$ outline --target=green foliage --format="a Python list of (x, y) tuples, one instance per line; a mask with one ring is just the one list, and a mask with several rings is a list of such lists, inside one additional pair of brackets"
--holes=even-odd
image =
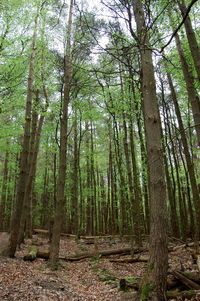
[(100, 258), (100, 257), (101, 256), (97, 255), (95, 256), (94, 256), (90, 258), (90, 262), (94, 263), (98, 263)]
[(140, 296), (142, 301), (150, 300), (149, 299), (149, 297), (154, 288), (155, 287), (151, 284), (148, 283), (146, 284), (142, 287), (141, 294)]
[(130, 283), (134, 283), (141, 277), (137, 277), (131, 276), (133, 277), (125, 277), (125, 280)]
[(104, 269), (102, 270), (101, 271), (99, 277), (100, 281), (104, 282), (104, 283), (109, 285), (114, 283), (116, 281), (116, 277), (109, 272), (108, 270)]
[[(121, 231), (123, 221), (122, 210), (126, 212), (126, 227), (132, 231), (133, 221), (129, 187), (129, 183), (124, 146), (128, 144), (129, 163), (133, 173), (130, 133), (132, 127), (135, 147), (135, 156), (138, 166), (138, 181), (141, 188), (141, 212), (145, 211), (145, 192), (148, 175), (145, 147), (145, 135), (141, 86), (142, 76), (140, 72), (141, 65), (137, 43), (130, 32), (130, 24), (124, 24), (128, 17), (125, 1), (117, 1), (110, 4), (112, 17), (102, 18), (95, 12), (87, 10), (78, 3), (73, 16), (72, 53), (72, 79), (70, 83), (70, 94), (67, 140), (67, 168), (65, 194), (65, 224), (72, 226), (74, 205), (73, 200), (75, 183), (77, 187), (77, 210), (81, 231), (86, 232), (89, 216), (93, 214), (93, 226), (96, 231), (109, 232), (112, 226), (114, 232)], [(33, 225), (46, 226), (55, 206), (59, 159), (60, 118), (64, 91), (64, 52), (66, 41), (66, 18), (68, 11), (68, 5), (62, 1), (51, 0), (45, 2), (40, 14), (36, 48), (36, 63), (34, 77), (34, 92), (38, 89), (40, 93), (40, 103), (37, 107), (37, 114), (45, 116), (37, 162), (37, 171), (33, 191)], [(0, 189), (2, 188), (5, 153), (9, 152), (9, 174), (6, 193), (8, 218), (13, 206), (18, 171), (24, 120), (24, 110), (27, 94), (27, 86), (31, 49), (31, 43), (36, 7), (41, 4), (40, 0), (33, 1), (17, 0), (0, 0), (2, 30), (0, 36), (0, 122), (1, 126), (0, 141)], [(161, 0), (163, 1), (145, 1), (145, 14), (149, 28), (148, 33), (154, 56), (157, 85), (157, 95), (159, 100), (163, 134), (164, 151), (168, 160), (172, 157), (170, 168), (170, 179), (174, 181), (173, 186), (177, 207), (178, 203), (177, 175), (179, 175), (183, 191), (187, 186), (187, 171), (176, 118), (167, 81), (166, 72), (172, 74), (184, 125), (195, 165), (197, 175), (199, 174), (198, 151), (193, 126), (193, 121), (186, 88), (177, 50), (173, 42), (165, 51), (165, 60), (159, 51), (172, 32), (171, 23), (176, 26), (181, 19), (180, 11), (172, 9), (173, 1)], [(185, 33), (181, 29), (180, 36), (186, 57), (195, 81), (195, 88), (200, 92), (193, 61)], [(194, 6), (191, 16), (195, 32), (199, 36), (198, 20), (199, 16), (198, 7)], [(75, 139), (78, 146), (78, 167), (77, 177), (74, 181), (75, 157)], [(49, 105), (47, 112), (43, 113), (46, 102), (44, 86), (47, 92)], [(186, 196), (186, 209), (189, 210), (190, 195)], [(169, 115), (167, 119), (163, 112), (164, 108), (168, 110)], [(91, 259), (95, 264), (99, 260), (98, 256)], [(161, 80), (164, 86), (164, 96), (161, 92)], [(124, 129), (124, 120), (127, 125), (127, 138)], [(113, 281), (107, 274), (104, 281)], [(146, 296), (150, 287), (146, 287), (143, 294)], [(165, 119), (170, 129), (164, 128)], [(137, 188), (133, 182), (133, 195)], [(175, 157), (171, 156), (173, 146)], [(171, 21), (167, 17), (170, 10)], [(120, 178), (125, 178), (122, 186)], [(135, 34), (135, 28), (133, 23), (132, 28)], [(132, 282), (133, 278), (125, 280)], [(144, 149), (140, 146), (144, 143)], [(77, 132), (75, 137), (75, 126)], [(176, 171), (176, 161), (178, 166)]]

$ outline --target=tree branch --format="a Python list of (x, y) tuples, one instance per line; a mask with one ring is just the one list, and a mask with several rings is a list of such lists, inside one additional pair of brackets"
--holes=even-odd
[(186, 11), (185, 15), (182, 20), (181, 22), (174, 32), (173, 32), (171, 37), (169, 41), (161, 48), (160, 53), (162, 53), (165, 48), (169, 45), (174, 37), (177, 33), (184, 23), (186, 19), (189, 14), (190, 11), (192, 7), (198, 0), (192, 0)]

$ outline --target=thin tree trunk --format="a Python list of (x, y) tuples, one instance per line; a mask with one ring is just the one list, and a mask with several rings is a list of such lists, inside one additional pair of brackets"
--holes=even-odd
[(10, 228), (9, 230), (11, 216), (12, 210), (12, 201), (14, 197), (13, 188), (14, 187), (11, 187), (10, 183), (12, 183), (14, 179), (13, 174), (10, 167), (8, 174), (7, 188), (6, 203), (6, 209), (5, 214), (6, 212), (4, 223), (5, 221), (5, 229), (9, 232)]
[(190, 154), (187, 140), (184, 127), (183, 124), (179, 106), (178, 103), (176, 93), (170, 74), (168, 72), (168, 79), (171, 92), (172, 98), (174, 105), (178, 122), (179, 126), (182, 143), (187, 165), (188, 172), (189, 174), (192, 191), (194, 204), (196, 211), (195, 210), (196, 216), (195, 240), (197, 242), (199, 239), (199, 233), (200, 213), (200, 204), (199, 193), (195, 174), (194, 167)]
[(25, 231), (26, 237), (31, 238), (32, 236), (32, 193), (34, 189), (34, 184), (36, 172), (37, 162), (38, 153), (39, 151), (40, 139), (42, 131), (42, 129), (45, 117), (45, 112), (47, 108), (47, 105), (46, 107), (39, 119), (38, 126), (36, 132), (36, 133), (33, 156), (31, 164), (30, 173), (27, 184), (25, 197), (27, 197), (27, 201), (26, 220), (26, 226)]
[(85, 129), (86, 127), (86, 160), (87, 178), (87, 186), (86, 184), (87, 190), (87, 205), (86, 209), (87, 221), (87, 225), (86, 230), (87, 234), (92, 235), (93, 227), (93, 205), (92, 188), (92, 184), (91, 165), (91, 156), (90, 139), (90, 134), (88, 120), (86, 123)]
[(191, 74), (190, 69), (186, 59), (184, 53), (179, 36), (176, 33), (175, 37), (177, 48), (178, 50), (181, 63), (185, 81), (188, 95), (188, 99), (191, 105), (193, 116), (195, 127), (195, 128), (197, 135), (197, 140), (199, 148), (200, 146), (200, 100), (197, 92), (195, 86), (192, 73)]
[(121, 211), (120, 218), (120, 234), (124, 235), (127, 232), (128, 228), (127, 217), (127, 213), (126, 209), (128, 201), (129, 201), (128, 194), (126, 190), (126, 183), (124, 174), (123, 161), (121, 147), (121, 145), (119, 137), (119, 131), (117, 122), (114, 119), (114, 136), (115, 150), (115, 154), (117, 166), (118, 171), (120, 188), (119, 187), (120, 197), (120, 213)]
[[(130, 203), (132, 214), (132, 218), (131, 218), (133, 226), (133, 231), (135, 235), (135, 242), (137, 246), (141, 246), (142, 242), (141, 243), (140, 214), (140, 210), (141, 200), (138, 189), (139, 187), (137, 166), (136, 165), (135, 150), (133, 138), (133, 134), (132, 133), (131, 145), (131, 149), (129, 150), (128, 135), (127, 125), (125, 113), (123, 113), (123, 130), (124, 134), (123, 138), (124, 150), (126, 166), (128, 179), (128, 183), (129, 193)], [(121, 67), (119, 67), (120, 73), (120, 79), (121, 91), (123, 102), (124, 100), (124, 88), (122, 74)], [(131, 159), (130, 156), (130, 151), (131, 150)], [(131, 129), (132, 131), (132, 126)]]
[(75, 108), (74, 117), (74, 133), (73, 137), (74, 141), (73, 154), (73, 162), (72, 181), (73, 181), (72, 188), (72, 230), (74, 234), (78, 234), (78, 185), (79, 187), (78, 178), (78, 164), (79, 160), (78, 145), (78, 141), (77, 122), (77, 113)]
[[(136, 181), (133, 182), (137, 183), (137, 186), (138, 194), (138, 198), (141, 204), (142, 202), (142, 191), (143, 189), (144, 207), (144, 219), (145, 233), (149, 235), (149, 199), (147, 181), (147, 163), (146, 152), (142, 128), (141, 114), (141, 110), (142, 104), (139, 103), (136, 96), (135, 91), (134, 75), (133, 71), (129, 57), (127, 57), (128, 68), (129, 68), (130, 85), (129, 89), (133, 99), (133, 103), (130, 103), (130, 111), (131, 111), (133, 107), (135, 112), (136, 117), (136, 121), (138, 129), (138, 134), (140, 142), (139, 144), (140, 146), (141, 157), (142, 173), (141, 171), (142, 177), (142, 190), (140, 186), (139, 175), (139, 171), (137, 165), (137, 163), (133, 155), (135, 147), (134, 144), (133, 126), (133, 122), (130, 115), (130, 121), (129, 125), (130, 133), (130, 142), (132, 150), (132, 159), (133, 171), (135, 178)], [(136, 193), (137, 195), (137, 190)]]
[(41, 198), (41, 207), (42, 205), (41, 212), (41, 221), (40, 221), (42, 228), (46, 229), (48, 224), (48, 219), (51, 219), (52, 217), (52, 211), (50, 216), (48, 216), (49, 209), (50, 207), (49, 205), (50, 201), (48, 189), (49, 183), (49, 177), (48, 160), (48, 156), (46, 152), (45, 157), (45, 168), (43, 178), (43, 184)]
[(56, 204), (54, 222), (53, 228), (52, 239), (50, 246), (50, 265), (52, 269), (57, 269), (58, 265), (59, 250), (60, 242), (60, 237), (63, 220), (63, 212), (65, 204), (65, 198), (64, 194), (65, 190), (66, 165), (67, 140), (68, 118), (68, 108), (70, 97), (70, 87), (72, 75), (71, 50), (71, 42), (72, 20), (73, 0), (70, 1), (69, 16), (67, 26), (68, 30), (67, 31), (68, 36), (67, 37), (66, 50), (64, 70), (64, 95), (63, 99), (61, 116), (60, 125), (60, 142), (59, 165), (58, 176), (57, 189)]
[[(81, 228), (82, 222), (85, 222), (81, 220), (83, 219), (83, 206), (82, 189), (82, 181), (81, 176), (80, 159), (80, 154), (82, 138), (81, 135), (81, 130), (80, 128), (79, 143), (78, 141), (77, 154), (78, 152), (77, 161), (78, 159), (77, 166), (78, 170), (77, 171), (78, 175), (77, 175), (79, 180), (78, 181), (79, 184), (77, 188), (79, 192), (79, 196), (78, 203), (79, 208), (78, 225), (78, 231), (77, 235), (80, 235), (82, 229)], [(81, 119), (80, 122), (79, 129), (81, 126)]]
[[(186, 32), (189, 45), (191, 52), (193, 58), (194, 64), (199, 81), (200, 81), (200, 52), (197, 40), (195, 34), (195, 33), (192, 27), (192, 23), (190, 18), (189, 16), (189, 14), (185, 20), (184, 24)], [(184, 0), (179, 0), (178, 3), (181, 13), (184, 18), (185, 15), (187, 10)]]
[(90, 161), (91, 173), (91, 177), (92, 199), (92, 211), (93, 217), (92, 234), (95, 235), (96, 235), (97, 227), (97, 220), (98, 222), (97, 216), (97, 212), (96, 208), (97, 204), (96, 191), (96, 175), (95, 170), (94, 153), (94, 140), (93, 135), (94, 137), (93, 131), (94, 133), (93, 127), (92, 120), (90, 123), (90, 132), (91, 150), (90, 149), (91, 156)]
[[(185, 174), (185, 178), (184, 176), (180, 177), (181, 189), (182, 207), (180, 210), (180, 214), (183, 226), (183, 231), (184, 237), (183, 235), (183, 240), (188, 238), (188, 236), (187, 236), (190, 232), (189, 233), (188, 221), (189, 217), (191, 219), (190, 213), (189, 215), (187, 211), (186, 199), (185, 194), (186, 196), (185, 189), (186, 185), (190, 191), (191, 187), (190, 189), (190, 183), (189, 183), (187, 166), (186, 166), (183, 154), (184, 153), (182, 149), (182, 143), (180, 139), (179, 141), (179, 151)], [(185, 188), (184, 186), (183, 181), (183, 177), (185, 179)], [(181, 210), (182, 208), (182, 212)], [(192, 236), (194, 236), (193, 234)], [(180, 170), (180, 167), (179, 168)], [(190, 236), (191, 238), (191, 235)]]
[[(0, 209), (0, 231), (5, 230), (6, 212), (6, 197), (7, 193), (8, 179), (8, 166), (9, 154), (8, 150), (7, 150), (5, 155), (3, 171), (2, 192), (1, 190), (1, 194)], [(7, 144), (7, 149), (8, 147), (8, 142)]]
[(137, 162), (136, 148), (135, 146), (133, 130), (133, 123), (131, 119), (129, 122), (130, 147), (131, 149), (131, 157), (133, 174), (133, 178), (135, 195), (135, 199), (136, 205), (134, 205), (136, 208), (136, 215), (135, 220), (136, 218), (137, 228), (136, 226), (137, 231), (135, 233), (138, 240), (138, 241), (135, 242), (139, 245), (137, 246), (141, 246), (142, 242), (141, 233), (141, 226), (142, 224), (140, 220), (141, 220), (142, 212), (141, 213), (142, 203), (142, 194), (139, 177), (139, 170)]
[[(166, 176), (166, 181), (168, 194), (168, 198), (170, 209), (170, 218), (172, 233), (174, 237), (180, 237), (179, 224), (176, 201), (176, 185), (174, 176), (173, 167), (171, 156), (171, 152), (168, 141), (167, 136), (168, 135), (171, 140), (172, 148), (172, 153), (174, 156), (174, 161), (176, 161), (176, 157), (175, 157), (173, 140), (172, 138), (170, 125), (170, 121), (167, 110), (167, 105), (165, 101), (164, 86), (161, 76), (160, 77), (161, 88), (162, 98), (162, 105), (164, 121), (164, 127), (165, 131), (163, 139), (164, 148), (166, 148), (167, 150), (166, 154), (164, 151), (165, 172)], [(169, 171), (168, 160), (169, 160), (171, 172), (171, 177)]]
[(108, 199), (109, 212), (109, 221), (107, 231), (107, 233), (115, 234), (118, 233), (119, 229), (118, 212), (117, 193), (117, 188), (115, 167), (114, 154), (112, 143), (112, 135), (111, 131), (112, 131), (111, 127), (111, 123), (109, 123), (109, 164), (108, 173), (109, 179), (108, 184), (110, 188), (110, 195)]

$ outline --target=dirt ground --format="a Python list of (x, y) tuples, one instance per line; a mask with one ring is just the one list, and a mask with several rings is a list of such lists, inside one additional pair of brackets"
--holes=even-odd
[[(27, 240), (16, 253), (16, 258), (12, 259), (4, 257), (0, 257), (0, 301), (91, 301), (95, 300), (100, 301), (120, 301), (133, 300), (133, 294), (132, 290), (125, 293), (119, 290), (119, 282), (123, 277), (127, 280), (142, 276), (146, 266), (146, 262), (132, 263), (123, 263), (109, 262), (112, 259), (131, 257), (126, 255), (116, 255), (100, 258), (96, 256), (78, 261), (74, 262), (70, 262), (61, 260), (58, 271), (51, 271), (48, 267), (48, 262), (43, 259), (38, 258), (32, 262), (24, 261), (23, 256), (28, 253), (28, 249), (33, 243), (43, 249), (48, 248), (48, 238), (40, 235), (34, 235), (32, 240)], [(192, 271), (196, 268), (193, 264), (190, 252), (185, 248), (181, 248), (170, 253), (169, 264), (170, 269), (178, 270), (183, 269)], [(95, 244), (89, 244), (82, 240), (78, 242), (73, 238), (64, 237), (61, 242), (60, 254), (65, 256), (71, 254), (94, 250)], [(127, 247), (131, 246), (129, 242), (114, 238), (116, 239), (98, 241), (98, 250), (114, 249)], [(6, 244), (6, 234), (0, 234), (0, 247)], [(196, 301), (200, 299), (200, 295), (190, 300)], [(179, 298), (175, 300), (184, 300)], [(149, 255), (145, 252), (144, 255)]]

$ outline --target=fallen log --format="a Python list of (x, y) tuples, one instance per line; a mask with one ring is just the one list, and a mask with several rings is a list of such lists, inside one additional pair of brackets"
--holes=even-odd
[(193, 281), (198, 283), (199, 285), (200, 283), (200, 273), (198, 272), (184, 271), (186, 272), (180, 271), (178, 272), (180, 273), (188, 278)]
[(191, 243), (187, 243), (173, 247), (173, 248), (170, 250), (175, 251), (182, 248), (193, 247), (194, 246), (194, 242), (189, 242)]
[(147, 262), (149, 258), (148, 256), (143, 256), (136, 258), (132, 258), (116, 259), (111, 259), (110, 262), (119, 263), (128, 263), (143, 262)]
[[(126, 291), (127, 289), (131, 288), (135, 290), (139, 291), (141, 287), (142, 279), (141, 277), (128, 277), (126, 278), (121, 278), (119, 281), (119, 286), (120, 290)], [(177, 287), (180, 283), (177, 279), (168, 277), (167, 280), (167, 290), (171, 290), (173, 288)], [(172, 277), (175, 277), (171, 275), (169, 275)]]
[(193, 297), (195, 297), (199, 291), (197, 290), (198, 291), (192, 290), (181, 291), (175, 290), (171, 290), (173, 291), (167, 291), (167, 294), (166, 292), (167, 299), (183, 298), (186, 299), (184, 298), (191, 299)]
[(173, 271), (172, 273), (175, 277), (176, 278), (181, 282), (187, 287), (190, 289), (195, 290), (200, 290), (200, 285), (199, 285), (195, 282), (191, 280), (181, 273), (177, 271)]
[[(166, 295), (168, 300), (172, 299), (174, 300), (178, 298), (183, 298), (188, 300), (196, 296), (198, 292), (199, 291), (193, 291), (195, 290), (189, 291), (179, 291), (176, 290), (172, 291), (167, 291)], [(133, 301), (137, 301), (141, 300), (138, 292), (122, 292), (121, 296), (120, 301), (130, 300)]]
[[(126, 234), (128, 235), (119, 236), (121, 235), (110, 235), (104, 234), (106, 235), (98, 235), (94, 236), (80, 235), (79, 238), (88, 241), (92, 241), (90, 242), (100, 239), (106, 240), (113, 239), (117, 239), (121, 240), (126, 239), (130, 239), (135, 237), (135, 235), (129, 234), (131, 235)], [(33, 233), (36, 234), (42, 234), (47, 235), (49, 234), (49, 230), (41, 229), (33, 229)], [(65, 233), (61, 233), (61, 236), (63, 236), (71, 238), (76, 238), (77, 236), (77, 235)]]
[[(92, 257), (97, 256), (101, 257), (106, 256), (116, 255), (129, 254), (132, 250), (132, 248), (123, 248), (121, 249), (102, 250), (97, 251), (99, 252), (94, 251), (90, 252), (77, 254), (69, 256), (66, 257), (65, 260), (73, 261), (77, 261), (83, 259)], [(133, 251), (135, 252), (133, 253), (139, 253), (143, 251), (144, 250), (138, 249), (137, 249)]]
[[(183, 282), (178, 278), (174, 275), (173, 271), (172, 271), (168, 274), (167, 281), (167, 288), (170, 289), (174, 287), (177, 287), (183, 284)], [(196, 283), (196, 284), (200, 284), (200, 273), (198, 272), (184, 271), (179, 271), (177, 272), (181, 274), (190, 280)]]
[[(67, 255), (61, 255), (60, 254), (59, 259), (67, 261), (78, 261), (82, 259), (89, 258), (97, 256), (99, 257), (115, 255), (130, 254), (130, 253), (132, 249), (130, 248), (124, 248), (120, 249), (102, 250), (87, 252), (77, 254)], [(38, 250), (37, 253), (37, 257), (39, 258), (48, 259), (49, 257), (49, 251), (42, 250)], [(139, 253), (145, 251), (141, 249), (136, 249), (135, 248), (134, 253)]]
[[(49, 231), (48, 230), (40, 229), (33, 229), (33, 233), (36, 234), (40, 234), (49, 235)], [(76, 238), (76, 235), (64, 233), (61, 233), (61, 236), (69, 237), (74, 238)]]
[(24, 261), (33, 261), (37, 258), (40, 258), (48, 260), (49, 258), (49, 252), (48, 250), (38, 249), (36, 245), (33, 245), (29, 247), (28, 255), (27, 253), (23, 258)]

